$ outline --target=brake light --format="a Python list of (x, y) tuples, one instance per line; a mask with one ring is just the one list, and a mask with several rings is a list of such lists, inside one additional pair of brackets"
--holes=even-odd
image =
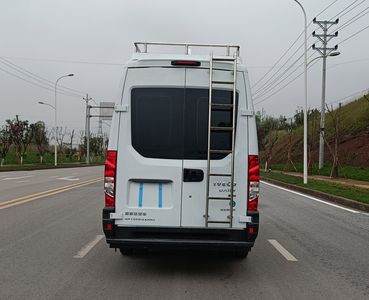
[(259, 160), (257, 155), (249, 155), (248, 164), (248, 179), (249, 185), (248, 183), (249, 192), (248, 207), (248, 211), (256, 211), (258, 210), (259, 188), (260, 175), (259, 174)]
[(199, 61), (183, 60), (173, 60), (175, 61), (171, 61), (171, 65), (176, 66), (201, 66), (201, 62)]
[(117, 151), (113, 151), (109, 150), (107, 152), (107, 158), (105, 164), (104, 184), (105, 200), (105, 207), (115, 207), (115, 189), (116, 173), (116, 169)]

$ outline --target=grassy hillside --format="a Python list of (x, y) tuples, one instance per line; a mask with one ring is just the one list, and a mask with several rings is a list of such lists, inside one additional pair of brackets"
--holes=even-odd
[[(326, 112), (326, 123), (325, 130), (327, 141), (334, 148), (334, 123), (332, 118), (333, 114), (337, 117), (339, 126), (339, 159), (342, 166), (347, 166), (356, 167), (356, 169), (362, 169), (362, 173), (369, 176), (369, 137), (369, 96), (366, 96), (342, 106), (339, 108), (337, 103), (334, 110), (330, 112)], [(287, 131), (281, 132), (282, 131), (274, 132), (278, 137), (272, 148), (272, 155), (271, 164), (279, 169), (284, 167), (287, 161), (288, 148), (291, 147), (291, 160), (297, 164), (296, 168), (301, 168), (301, 164), (303, 153), (303, 127), (301, 126), (292, 130), (290, 139)], [(312, 166), (318, 163), (319, 127), (320, 113), (310, 116), (308, 122), (309, 126), (308, 131), (308, 135), (309, 161)], [(327, 146), (325, 146), (325, 161), (328, 167), (332, 157)], [(261, 161), (265, 162), (268, 156), (267, 151), (260, 151)], [(361, 178), (363, 174), (357, 176)]]

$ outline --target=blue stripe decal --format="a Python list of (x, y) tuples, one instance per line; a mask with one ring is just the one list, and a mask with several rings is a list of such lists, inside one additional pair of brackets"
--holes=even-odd
[(159, 183), (159, 202), (158, 204), (159, 208), (162, 208), (162, 183)]
[(141, 182), (139, 186), (139, 201), (138, 206), (141, 207), (142, 207), (143, 197), (143, 183)]

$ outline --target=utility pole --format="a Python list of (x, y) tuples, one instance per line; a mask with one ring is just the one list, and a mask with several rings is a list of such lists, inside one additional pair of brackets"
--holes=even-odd
[(332, 48), (328, 47), (328, 44), (331, 39), (338, 36), (338, 30), (333, 34), (328, 34), (328, 30), (334, 25), (338, 25), (339, 19), (337, 19), (334, 21), (319, 21), (314, 18), (313, 23), (319, 25), (323, 32), (322, 34), (317, 34), (314, 30), (313, 36), (318, 38), (322, 44), (322, 47), (317, 47), (313, 43), (312, 49), (319, 52), (323, 59), (322, 89), (321, 111), (320, 128), (319, 154), (319, 169), (322, 169), (324, 166), (324, 142), (325, 120), (325, 111), (326, 89), (326, 60), (329, 55), (334, 51), (338, 50), (338, 45)]
[(90, 108), (89, 101), (93, 99), (91, 97), (90, 99), (87, 93), (85, 98), (82, 99), (85, 100), (86, 104), (86, 118), (85, 127), (86, 145), (86, 164), (89, 164), (90, 162)]
[(102, 120), (100, 116), (99, 120), (98, 133), (98, 134), (101, 138), (103, 134), (102, 129)]

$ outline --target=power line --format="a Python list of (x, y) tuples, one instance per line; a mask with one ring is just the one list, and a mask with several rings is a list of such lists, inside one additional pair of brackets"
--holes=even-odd
[(366, 1), (367, 0), (362, 0), (362, 2), (361, 2), (353, 8), (347, 12), (343, 14), (343, 12), (344, 12), (357, 2), (360, 0), (356, 0), (354, 1), (342, 10), (337, 14), (330, 19), (331, 20), (332, 20), (338, 17), (342, 17), (348, 13), (353, 9), (357, 7), (359, 5)]
[(369, 28), (369, 25), (363, 28), (357, 32), (351, 35), (339, 43), (342, 44), (354, 37), (364, 31)]
[[(275, 92), (266, 98), (260, 101), (255, 103), (256, 105), (266, 101), (267, 100), (289, 85), (290, 84), (302, 75), (304, 73), (300, 73), (299, 75), (285, 85), (281, 88), (279, 89)], [(347, 41), (356, 36), (362, 32), (368, 29), (369, 27), (369, 25), (368, 25), (357, 32), (351, 35), (344, 40), (339, 43), (341, 44)], [(316, 62), (311, 66), (309, 68), (313, 66)]]
[[(254, 93), (255, 96), (257, 94), (268, 86), (270, 81), (274, 79), (283, 68), (283, 65), (278, 68), (278, 69), (273, 75), (268, 78), (268, 80), (263, 83)], [(287, 61), (284, 62), (284, 65), (288, 63), (296, 54), (303, 46), (305, 44), (301, 44), (290, 57)], [(292, 63), (288, 69), (289, 69), (295, 65), (296, 63), (296, 61)], [(297, 60), (301, 58), (303, 55), (297, 59)], [(279, 62), (278, 60), (277, 64)], [(286, 72), (286, 71), (287, 70), (283, 71)], [(283, 73), (282, 74), (283, 76)]]
[[(255, 95), (259, 94), (255, 99), (261, 98), (270, 92), (277, 87), (294, 73), (296, 72), (298, 68), (293, 71), (286, 77), (282, 79), (281, 78), (282, 76), (288, 72), (291, 68), (292, 67), (288, 67), (277, 79), (277, 80), (272, 81), (274, 82), (268, 83), (269, 82), (264, 83), (264, 88), (260, 88), (256, 91)], [(363, 14), (369, 7), (360, 12), (345, 23), (341, 28), (344, 28), (352, 24), (365, 15), (369, 12)], [(345, 40), (343, 42), (347, 41), (348, 40), (358, 34), (367, 29), (369, 26), (364, 28), (355, 34), (349, 37)], [(350, 7), (356, 2), (359, 0), (356, 0), (339, 13), (341, 13), (348, 9)], [(351, 11), (363, 2), (363, 1), (357, 5), (350, 10)], [(278, 74), (279, 70), (274, 74)], [(301, 63), (301, 65), (299, 67), (303, 65)], [(268, 99), (270, 98), (269, 96)]]
[[(304, 32), (303, 30), (292, 44), (282, 55), (276, 62), (252, 87), (252, 88), (256, 88), (256, 87), (262, 80), (268, 76), (277, 65), (287, 54), (296, 44), (303, 34)], [(335, 0), (321, 11), (317, 16), (318, 17), (319, 16), (326, 11), (338, 1), (339, 0)], [(292, 55), (284, 64), (287, 64), (293, 57), (298, 51), (300, 49), (304, 46), (301, 44), (298, 49)], [(276, 73), (270, 77), (267, 81), (270, 80), (275, 77), (276, 74), (280, 71), (280, 69), (278, 69)], [(308, 25), (308, 27), (312, 24), (312, 20)], [(261, 89), (264, 85), (265, 87), (265, 84), (258, 88)]]
[(3, 58), (21, 60), (37, 61), (48, 62), (65, 63), (78, 64), (97, 65), (103, 65), (118, 66), (122, 66), (125, 64), (123, 63), (103, 62), (86, 61), (76, 60), (72, 60), (52, 59), (38, 58), (22, 57), (2, 56)]
[[(17, 78), (28, 83), (46, 90), (54, 92), (54, 89), (47, 87), (44, 85), (39, 84), (26, 79), (22, 77), (7, 70), (0, 67), (0, 70), (9, 75)], [(59, 91), (58, 93), (63, 95), (71, 97), (80, 98), (80, 97), (75, 95)]]
[[(20, 73), (25, 76), (29, 77), (33, 80), (38, 82), (51, 88), (54, 88), (55, 83), (42, 77), (23, 68), (5, 59), (0, 57), (0, 63)], [(73, 89), (65, 87), (59, 86), (63, 92), (75, 95), (80, 97), (81, 96), (80, 91)], [(79, 93), (77, 95), (76, 91), (77, 92)]]
[[(266, 101), (279, 92), (289, 85), (293, 82), (295, 81), (304, 74), (304, 71), (290, 81), (279, 89), (272, 94), (266, 98), (255, 103), (255, 105), (257, 105)], [(318, 61), (313, 62), (308, 68), (309, 69), (315, 65)]]
[(350, 64), (361, 62), (369, 61), (369, 58), (362, 58), (364, 59), (360, 59), (348, 61), (339, 63), (332, 64), (327, 68), (330, 69), (337, 67), (341, 65), (345, 65)]
[[(326, 104), (332, 104), (343, 101), (346, 102), (343, 100), (349, 101), (347, 100), (346, 99), (354, 97), (354, 96), (358, 96), (360, 94), (364, 95), (368, 93), (369, 92), (369, 88), (362, 90), (349, 95), (345, 97), (341, 98), (340, 99), (329, 102)], [(349, 99), (351, 100), (353, 99)], [(356, 98), (355, 100), (357, 100)]]
[[(338, 27), (337, 31), (341, 31), (347, 27), (354, 23), (369, 13), (369, 6), (368, 7), (361, 11), (356, 15), (354, 16), (339, 27)], [(363, 14), (366, 10), (367, 12), (364, 14)]]
[[(255, 95), (259, 93), (260, 94), (263, 89), (267, 89), (267, 86), (270, 86), (270, 80), (274, 80), (273, 83), (277, 82), (273, 79), (278, 75), (283, 68), (283, 66), (281, 66), (277, 71), (276, 70), (272, 76), (271, 76), (256, 90)], [(274, 69), (275, 65), (279, 63), (291, 48), (296, 44), (297, 40), (301, 37), (302, 33), (301, 33), (298, 38), (293, 44), (282, 56), (272, 68), (263, 77), (263, 79)], [(360, 0), (355, 0), (354, 2), (347, 6), (336, 15), (331, 20), (338, 16), (341, 16), (346, 14), (349, 12), (343, 13)], [(303, 44), (301, 44), (298, 49), (294, 52), (284, 64), (288, 63), (296, 54), (303, 46)], [(324, 12), (325, 11), (336, 2), (336, 1), (332, 3), (322, 12)], [(286, 72), (285, 70), (279, 77), (283, 76)], [(358, 6), (354, 6), (350, 11)], [(367, 0), (365, 0), (364, 0), (358, 4), (364, 3), (362, 2)], [(309, 25), (310, 26), (312, 22), (310, 22)], [(256, 87), (256, 83), (255, 85), (252, 87)], [(309, 36), (310, 40), (311, 36)], [(261, 80), (257, 81), (260, 82)], [(275, 87), (278, 86), (277, 84)]]
[[(265, 90), (261, 91), (258, 96), (256, 93), (254, 98), (255, 100), (261, 98), (265, 95), (267, 94), (284, 82), (287, 79), (295, 73), (304, 63), (302, 63), (298, 65), (290, 74), (283, 78), (282, 76), (288, 72), (289, 70), (289, 69), (284, 72), (273, 82), (272, 82), (270, 86), (265, 87)], [(293, 67), (304, 55), (303, 53), (294, 63), (294, 64), (290, 66)], [(310, 55), (309, 59), (311, 57)]]

